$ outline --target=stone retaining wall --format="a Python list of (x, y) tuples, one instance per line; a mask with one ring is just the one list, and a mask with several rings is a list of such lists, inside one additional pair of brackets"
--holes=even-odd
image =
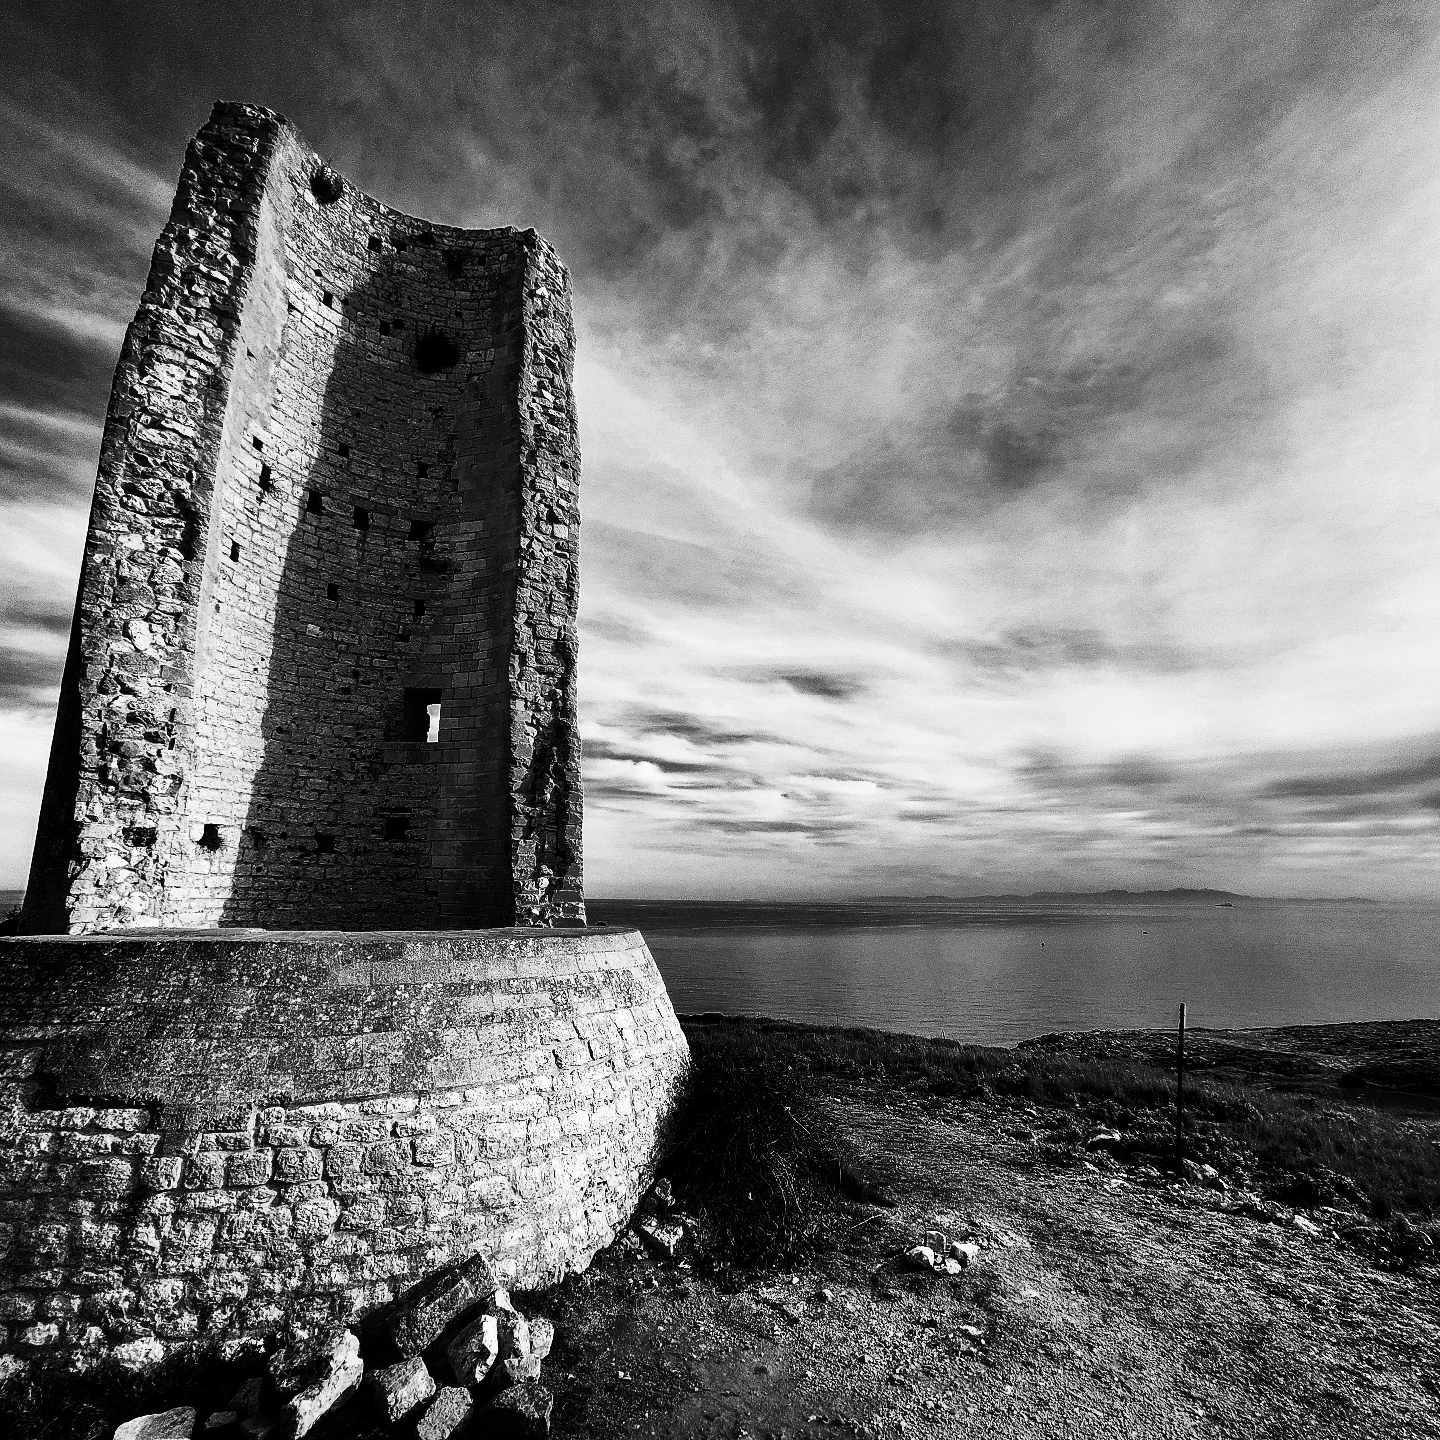
[(509, 1286), (537, 1286), (585, 1265), (626, 1220), (649, 1182), (689, 1057), (656, 967), (638, 931), (298, 932), (216, 931), (149, 937), (127, 934), (0, 940), (0, 1349), (79, 1368), (110, 1352), (139, 1365), (192, 1342), (250, 1344), (266, 1336), (359, 1317), (442, 1265), (482, 1252)]

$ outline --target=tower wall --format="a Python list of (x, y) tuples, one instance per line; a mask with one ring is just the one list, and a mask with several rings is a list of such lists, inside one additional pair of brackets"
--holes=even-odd
[[(82, 932), (110, 926), (441, 927), (582, 921), (579, 746), (575, 717), (579, 462), (571, 378), (574, 344), (567, 273), (534, 231), (460, 231), (397, 214), (340, 180), (280, 117), (255, 107), (221, 104), (193, 143), (116, 371), (23, 926), (28, 933)], [(438, 739), (419, 738), (415, 727), (438, 700)]]

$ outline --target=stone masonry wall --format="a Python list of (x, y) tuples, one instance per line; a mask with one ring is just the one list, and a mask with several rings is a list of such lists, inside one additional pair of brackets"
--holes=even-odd
[[(333, 174), (280, 117), (254, 107), (221, 104), (188, 151), (176, 199), (117, 370), (24, 922), (27, 933), (88, 931), (113, 925), (412, 926), (582, 922), (579, 750), (575, 711), (579, 459), (571, 384), (574, 344), (567, 274), (534, 232), (453, 230), (392, 212)], [(439, 702), (438, 738), (417, 735), (416, 714)]]
[(583, 1266), (629, 1216), (648, 1183), (689, 1052), (651, 957), (636, 932), (515, 930), (432, 935), (351, 934), (116, 936), (0, 941), (0, 1349), (79, 1369), (108, 1352), (142, 1364), (194, 1342), (252, 1345), (264, 1337), (359, 1317), (442, 1265), (482, 1251), (509, 1285), (534, 1286)]

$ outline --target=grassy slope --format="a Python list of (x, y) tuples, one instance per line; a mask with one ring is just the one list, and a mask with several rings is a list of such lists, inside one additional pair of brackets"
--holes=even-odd
[[(1012, 1051), (868, 1030), (701, 1016), (684, 1020), (695, 1060), (691, 1096), (670, 1170), (682, 1192), (699, 1196), (718, 1243), (709, 1248), (739, 1263), (779, 1263), (822, 1227), (836, 1195), (865, 1181), (844, 1173), (844, 1137), (818, 1133), (813, 1102), (819, 1095), (850, 1086), (903, 1089), (944, 1103), (985, 1097), (1039, 1108), (1051, 1151), (1076, 1150), (1103, 1124), (1122, 1131), (1119, 1159), (1164, 1170), (1173, 1164), (1175, 1076), (1166, 1041), (1154, 1036), (1054, 1037)], [(1214, 1165), (1229, 1182), (1290, 1205), (1336, 1204), (1381, 1221), (1397, 1215), (1422, 1224), (1440, 1218), (1440, 1127), (1425, 1116), (1377, 1109), (1336, 1084), (1336, 1072), (1279, 1064), (1283, 1085), (1275, 1085), (1276, 1052), (1267, 1050), (1248, 1071), (1232, 1054), (1222, 1074), (1214, 1074), (1203, 1037), (1190, 1044), (1200, 1071), (1187, 1077), (1185, 1157)], [(1384, 1036), (1372, 1034), (1365, 1063), (1383, 1063)]]

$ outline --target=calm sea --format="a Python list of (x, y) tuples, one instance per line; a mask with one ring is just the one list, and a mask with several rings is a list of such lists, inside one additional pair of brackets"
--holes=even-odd
[[(762, 1015), (825, 1023), (851, 1023), (983, 1043), (1007, 1043), (1050, 1031), (1168, 1026), (1185, 1000), (1191, 1025), (1222, 1028), (1440, 1016), (1440, 907), (1371, 903), (1195, 903), (1055, 904), (938, 902), (781, 905), (591, 900), (591, 920), (642, 928), (678, 1011)], [(0, 892), (0, 913), (19, 897)]]
[(597, 901), (589, 904), (591, 920), (641, 927), (680, 1013), (710, 1010), (827, 1023), (852, 1023), (981, 1043), (1005, 1043), (1056, 1030), (1147, 1027), (1173, 1023), (1180, 1001), (1187, 1002), (1189, 1024), (1222, 1028), (1440, 1016), (1440, 907), (1371, 903), (1171, 903), (988, 905), (959, 902), (782, 906)]

